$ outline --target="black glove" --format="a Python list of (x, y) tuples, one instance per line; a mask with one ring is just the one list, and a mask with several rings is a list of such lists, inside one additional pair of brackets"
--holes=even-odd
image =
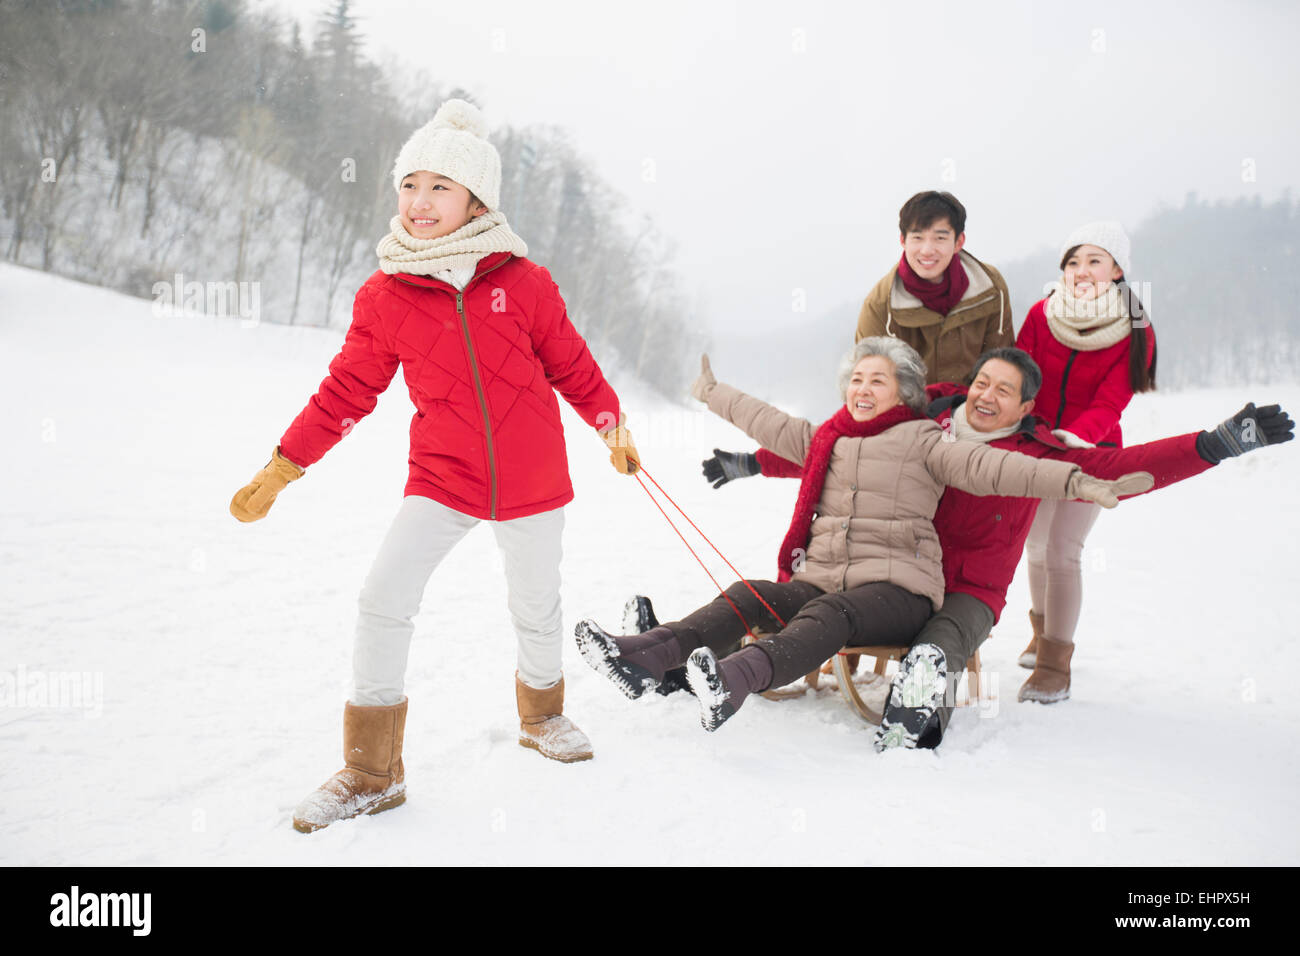
[(1238, 456), (1265, 446), (1283, 443), (1294, 439), (1294, 421), (1276, 404), (1257, 408), (1253, 403), (1248, 403), (1242, 410), (1210, 431), (1203, 431), (1197, 436), (1196, 449), (1203, 459), (1212, 464), (1217, 464), (1226, 458)]
[(727, 452), (714, 448), (714, 457), (703, 461), (703, 474), (715, 489), (734, 479), (760, 474), (761, 470), (756, 454), (751, 454)]

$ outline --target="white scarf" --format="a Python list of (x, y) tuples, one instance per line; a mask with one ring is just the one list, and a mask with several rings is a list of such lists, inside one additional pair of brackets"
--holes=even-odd
[(408, 233), (397, 215), (390, 222), (390, 233), (380, 240), (376, 249), (382, 271), (387, 274), (399, 273), (430, 276), (454, 270), (473, 269), (482, 258), (493, 253), (506, 252), (522, 257), (527, 255), (527, 245), (510, 228), (503, 212), (492, 211), (480, 215), (448, 235), (431, 239), (417, 239)]
[(1019, 430), (1020, 425), (1019, 421), (1010, 426), (989, 432), (980, 432), (970, 425), (967, 415), (968, 400), (955, 408), (951, 417), (955, 439), (959, 441), (975, 441), (988, 443), (1009, 436)]
[(1050, 330), (1056, 339), (1070, 348), (1086, 351), (1092, 351), (1107, 348), (1130, 336), (1132, 322), (1127, 305), (1116, 283), (1111, 283), (1106, 290), (1094, 299), (1079, 299), (1073, 296), (1059, 280), (1052, 285), (1052, 290), (1045, 304), (1045, 313)]

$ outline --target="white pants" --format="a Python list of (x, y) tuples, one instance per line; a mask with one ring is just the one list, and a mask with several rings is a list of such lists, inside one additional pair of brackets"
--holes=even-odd
[[(353, 657), (354, 678), (351, 703), (364, 706), (388, 706), (401, 701), (415, 613), (417, 613), (429, 578), (443, 559), (479, 520), (421, 496), (406, 496), (390, 528), (361, 591)], [(564, 517), (562, 508), (527, 517), (491, 523), (503, 558), (508, 594), (508, 606), (517, 635), (517, 671), (522, 682), (538, 690), (556, 685), (561, 676), (562, 630), (559, 568)]]

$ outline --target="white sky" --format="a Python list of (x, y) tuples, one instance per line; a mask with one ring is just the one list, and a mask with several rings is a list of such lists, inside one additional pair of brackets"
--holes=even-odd
[[(1292, 3), (802, 2), (504, 2), (418, 3), (405, 0), (359, 0), (354, 7), (371, 56), (400, 58), (476, 95), (492, 124), (551, 123), (566, 127), (605, 178), (679, 244), (679, 271), (711, 326), (777, 324), (791, 317), (792, 289), (806, 289), (809, 316), (864, 294), (897, 258), (897, 209), (912, 192), (930, 187), (953, 191), (968, 208), (967, 249), (995, 265), (1059, 243), (1077, 224), (1114, 217), (1132, 228), (1161, 203), (1180, 205), (1188, 190), (1210, 199), (1257, 195), (1270, 202), (1300, 182), (1300, 128), (1295, 119), (1300, 6)], [(312, 23), (326, 3), (265, 0)], [(1142, 251), (1134, 248), (1134, 273), (1141, 278)], [(654, 163), (654, 182), (643, 180), (647, 159)], [(1243, 163), (1250, 161), (1255, 179), (1243, 182)], [(411, 116), (413, 130), (429, 117)]]

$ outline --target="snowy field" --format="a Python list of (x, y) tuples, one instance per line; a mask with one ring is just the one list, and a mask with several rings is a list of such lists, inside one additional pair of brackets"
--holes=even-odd
[[(0, 487), (0, 864), (924, 864), (1300, 864), (1297, 668), (1294, 542), (1300, 535), (1300, 442), (1230, 461), (1201, 477), (1104, 514), (1090, 537), (1071, 700), (1051, 707), (1015, 703), (1028, 627), (1023, 568), (983, 657), (997, 700), (958, 711), (940, 751), (873, 753), (870, 729), (831, 691), (780, 704), (755, 697), (716, 735), (703, 732), (692, 697), (627, 701), (566, 643), (567, 711), (593, 739), (595, 760), (563, 766), (516, 745), (512, 636), (499, 557), (489, 529), (478, 527), (431, 579), (412, 646), (405, 756), (409, 802), (399, 809), (303, 836), (289, 825), (294, 805), (341, 765), (341, 723), (357, 594), (404, 488), (409, 401), (399, 377), (370, 418), (281, 496), (267, 520), (245, 527), (227, 513), (229, 498), (265, 463), (280, 434), (315, 390), (342, 339), (338, 333), (202, 317), (154, 315), (150, 303), (7, 265), (0, 266), (0, 338), (6, 437)], [(586, 615), (616, 630), (625, 598), (640, 590), (668, 620), (710, 600), (714, 588), (635, 482), (613, 472), (599, 442), (565, 406), (576, 499), (567, 509), (563, 593), (567, 634)], [(796, 482), (754, 479), (711, 490), (698, 472), (710, 448), (752, 449), (752, 441), (706, 412), (632, 390), (611, 371), (647, 467), (746, 575), (769, 578), (795, 497)], [(1124, 418), (1129, 442), (1210, 427), (1252, 399), (1300, 410), (1300, 384), (1138, 397)], [(720, 380), (741, 383), (719, 352), (713, 362)]]

